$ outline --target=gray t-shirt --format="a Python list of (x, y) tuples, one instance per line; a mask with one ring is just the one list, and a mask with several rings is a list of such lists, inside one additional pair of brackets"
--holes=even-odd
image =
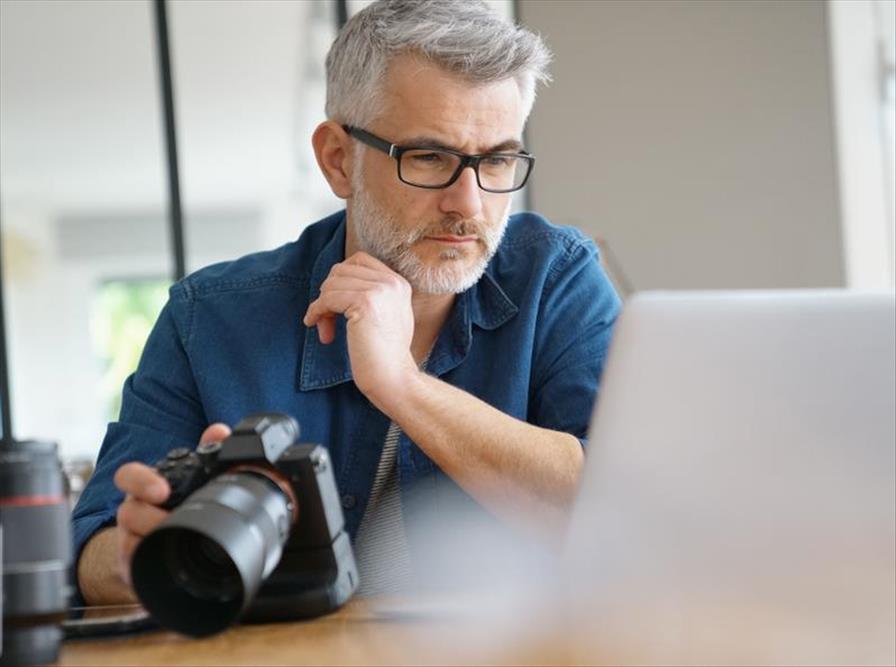
[(398, 592), (406, 588), (411, 576), (411, 567), (403, 522), (397, 463), (398, 442), (402, 429), (392, 421), (387, 432), (381, 457), (373, 484), (372, 492), (355, 540), (355, 551), (360, 579), (358, 595)]
[[(397, 462), (398, 444), (402, 432), (397, 423), (391, 422), (386, 434), (383, 449), (374, 480), (369, 502), (359, 527), (354, 546), (360, 579), (358, 595), (367, 595), (398, 592), (407, 589), (411, 580), (412, 572), (402, 512)], [(424, 371), (429, 357), (428, 352), (426, 357), (420, 365), (420, 369)]]

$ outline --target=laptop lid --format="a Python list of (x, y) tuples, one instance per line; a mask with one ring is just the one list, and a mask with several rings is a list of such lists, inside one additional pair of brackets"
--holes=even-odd
[(749, 664), (894, 664), (896, 658), (896, 330), (893, 292), (870, 294), (841, 291), (642, 293), (628, 302), (617, 326), (591, 428), (589, 452), (580, 495), (569, 533), (567, 597), (572, 612), (571, 655), (620, 663)]

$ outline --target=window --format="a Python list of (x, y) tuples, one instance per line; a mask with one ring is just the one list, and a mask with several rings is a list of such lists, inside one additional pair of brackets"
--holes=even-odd
[(143, 279), (108, 280), (99, 285), (92, 305), (90, 323), (94, 353), (102, 364), (102, 375), (100, 381), (100, 402), (109, 421), (116, 420), (120, 411), (122, 387), (126, 379), (136, 368), (146, 340), (167, 298), (169, 282), (166, 278)]
[(160, 111), (150, 2), (110, 1), (99, 2), (5, 1), (0, 2), (0, 166), (5, 298), (14, 436), (21, 438), (43, 438), (58, 442), (63, 459), (94, 458), (110, 418), (104, 381), (105, 361), (96, 353), (91, 328), (98, 286), (119, 275), (172, 275), (167, 236)]
[(894, 89), (896, 85), (894, 66), (896, 46), (894, 0), (833, 0), (829, 5), (833, 91), (837, 140), (842, 222), (848, 287), (880, 288), (896, 286), (896, 195), (894, 183), (894, 164), (896, 157), (894, 142)]
[[(134, 370), (149, 330), (166, 298), (174, 266), (167, 217), (167, 193), (155, 26), (152, 0), (1, 0), (0, 11), (0, 189), (2, 195), (3, 273), (14, 435), (55, 440), (71, 470), (76, 459), (94, 460), (109, 420), (117, 418), (123, 380)], [(305, 225), (341, 207), (318, 172), (310, 146), (311, 128), (324, 117), (324, 57), (336, 31), (335, 3), (330, 0), (291, 2), (255, 0), (168, 0), (168, 15), (188, 271), (294, 240)]]
[(877, 29), (876, 42), (878, 57), (878, 71), (881, 84), (881, 95), (882, 149), (885, 162), (885, 183), (888, 187), (889, 243), (891, 253), (890, 258), (891, 277), (896, 274), (896, 217), (896, 152), (896, 3), (892, 0), (876, 0), (874, 5), (875, 23)]

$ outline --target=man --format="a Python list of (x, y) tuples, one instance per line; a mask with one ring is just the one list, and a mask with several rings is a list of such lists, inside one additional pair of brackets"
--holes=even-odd
[(585, 431), (619, 301), (596, 261), (594, 245), (577, 231), (556, 227), (529, 213), (507, 219), (512, 193), (525, 183), (534, 160), (522, 150), (521, 133), (550, 56), (538, 36), (503, 21), (482, 3), (465, 0), (380, 0), (353, 17), (338, 36), (327, 58), (327, 118), (311, 137), (318, 163), (333, 192), (348, 203), (345, 210), (308, 227), (297, 242), (200, 271), (175, 285), (149, 339), (137, 371), (125, 384), (120, 420), (109, 426), (94, 475), (74, 513), (79, 589), (90, 604), (132, 600), (127, 567), (137, 542), (167, 516), (159, 507), (169, 488), (147, 465), (174, 448), (227, 437), (228, 425), (255, 411), (283, 411), (299, 418), (303, 440), (328, 445), (366, 591), (399, 587), (412, 569), (417, 546), (404, 528), (414, 510), (412, 488), (470, 498), (508, 526), (557, 538), (573, 498), (582, 466)]

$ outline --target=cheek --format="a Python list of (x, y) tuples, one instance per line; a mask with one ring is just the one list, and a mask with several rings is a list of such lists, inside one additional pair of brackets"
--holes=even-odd
[(420, 204), (414, 194), (413, 189), (400, 182), (394, 174), (381, 172), (368, 181), (368, 193), (382, 210), (397, 221), (403, 229), (407, 227), (414, 218), (414, 213), (419, 210)]
[(397, 219), (401, 221), (403, 228), (409, 231), (427, 226), (442, 219), (443, 215), (439, 208), (438, 190), (429, 191), (409, 186), (405, 186), (394, 200), (394, 211)]
[(513, 197), (509, 195), (502, 195), (487, 198), (483, 204), (485, 218), (492, 227), (497, 227), (502, 223), (504, 218), (507, 214)]

